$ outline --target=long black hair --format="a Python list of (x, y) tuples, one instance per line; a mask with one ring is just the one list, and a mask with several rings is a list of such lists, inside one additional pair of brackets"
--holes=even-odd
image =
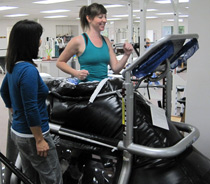
[(107, 12), (106, 8), (101, 4), (95, 3), (92, 4), (88, 6), (83, 6), (80, 10), (79, 14), (81, 26), (84, 32), (88, 27), (89, 29), (89, 24), (86, 18), (86, 16), (89, 16), (90, 19), (94, 19), (95, 16), (102, 14), (106, 14)]
[(42, 26), (38, 23), (34, 21), (28, 20), (22, 20), (18, 22), (13, 26), (13, 27), (10, 34), (9, 41), (6, 58), (6, 68), (9, 73), (11, 73), (16, 62), (21, 61), (26, 61), (31, 63), (36, 66), (36, 64), (32, 60), (37, 58), (40, 44), (40, 40), (43, 30)]

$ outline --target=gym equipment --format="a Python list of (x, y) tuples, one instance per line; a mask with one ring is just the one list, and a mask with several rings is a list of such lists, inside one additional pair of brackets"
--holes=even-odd
[[(206, 183), (210, 182), (209, 176), (210, 166), (210, 161), (195, 149), (191, 144), (199, 138), (199, 130), (191, 125), (172, 122), (170, 121), (171, 77), (171, 67), (181, 55), (191, 52), (191, 57), (198, 48), (197, 39), (199, 35), (189, 34), (187, 35), (171, 35), (154, 44), (144, 55), (140, 57), (124, 70), (122, 74), (124, 78), (106, 80), (99, 83), (95, 82), (82, 83), (75, 85), (67, 82), (66, 79), (54, 79), (45, 81), (51, 92), (48, 101), (48, 108), (49, 108), (51, 131), (54, 135), (57, 143), (59, 156), (66, 167), (64, 174), (64, 181), (79, 183), (114, 183), (125, 184), (129, 183), (134, 184), (141, 182), (146, 184), (161, 183), (173, 184), (178, 183)], [(155, 71), (162, 73), (155, 80), (164, 79), (164, 90), (163, 107), (165, 110), (169, 131), (152, 125), (151, 110), (151, 104), (142, 97), (133, 86), (131, 75), (137, 76), (140, 82), (147, 77), (151, 75)], [(185, 132), (185, 136), (180, 132)], [(203, 167), (201, 172), (199, 167)]]
[[(198, 49), (198, 45), (197, 41), (198, 35), (194, 34), (188, 34), (186, 35), (171, 35), (163, 38), (125, 69), (122, 74), (123, 78), (110, 79), (106, 79), (100, 82), (94, 82), (80, 83), (76, 85), (63, 78), (48, 78), (44, 80), (50, 90), (50, 94), (47, 101), (50, 123), (51, 132), (57, 147), (59, 157), (63, 173), (64, 183), (101, 184), (134, 184), (138, 183), (147, 184), (155, 184), (160, 183), (175, 184), (179, 183), (188, 184), (203, 184), (210, 183), (210, 160), (204, 156), (191, 145), (199, 138), (199, 132), (197, 128), (191, 125), (182, 123), (175, 123), (170, 120), (171, 66), (179, 56), (189, 51)], [(139, 81), (138, 86), (147, 77), (151, 75), (154, 71), (159, 71), (160, 73), (156, 80), (164, 79), (163, 109), (165, 113), (158, 114), (160, 110), (155, 108), (145, 99), (138, 92), (138, 88), (133, 86), (132, 75), (136, 75)], [(165, 117), (168, 130), (158, 125), (153, 125), (154, 121), (151, 111), (156, 109), (155, 113), (156, 117), (162, 122)], [(184, 53), (182, 49), (186, 49)]]

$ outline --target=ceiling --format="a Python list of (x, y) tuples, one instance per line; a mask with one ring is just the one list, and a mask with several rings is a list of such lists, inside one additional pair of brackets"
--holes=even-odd
[[(118, 4), (126, 6), (115, 8), (107, 8), (108, 12), (107, 18), (110, 19), (115, 15), (123, 15), (128, 14), (128, 9), (127, 5), (130, 1), (133, 6), (133, 10), (139, 10), (140, 5), (139, 4), (140, 0), (98, 0), (76, 0), (67, 2), (42, 5), (44, 4), (38, 4), (32, 3), (39, 0), (0, 0), (0, 6), (15, 6), (19, 8), (8, 10), (0, 11), (0, 20), (5, 19), (7, 20), (12, 19), (45, 19), (44, 16), (59, 15), (64, 15), (68, 17), (59, 18), (59, 20), (77, 20), (78, 18), (79, 11), (81, 7), (88, 4), (88, 2), (94, 3), (95, 2), (105, 5)], [(174, 11), (173, 4), (159, 4), (154, 2), (154, 0), (144, 0), (148, 2), (147, 9), (156, 9), (156, 11), (147, 11), (146, 15), (147, 17), (154, 16), (158, 18), (165, 19), (173, 19), (174, 15), (157, 15), (157, 13), (173, 13)], [(183, 15), (188, 15), (188, 7), (187, 9), (189, 3), (178, 3), (178, 10), (180, 17)], [(60, 13), (40, 13), (40, 11), (54, 10), (57, 9), (66, 9), (71, 11)], [(5, 15), (10, 15), (12, 14), (28, 14), (28, 16), (11, 18), (12, 17), (5, 17)], [(140, 12), (135, 12), (137, 13), (133, 13), (134, 17), (133, 20), (139, 20)], [(124, 20), (128, 19), (128, 17), (123, 17)]]

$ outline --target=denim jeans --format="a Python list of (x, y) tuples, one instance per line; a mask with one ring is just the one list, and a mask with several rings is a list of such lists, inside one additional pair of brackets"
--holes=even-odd
[(55, 145), (49, 133), (45, 134), (44, 137), (45, 141), (48, 143), (49, 147), (48, 153), (47, 157), (42, 157), (38, 155), (37, 156), (36, 143), (34, 138), (26, 138), (18, 136), (11, 131), (11, 137), (18, 149), (20, 154), (23, 172), (33, 183), (38, 184), (63, 184), (62, 175)]

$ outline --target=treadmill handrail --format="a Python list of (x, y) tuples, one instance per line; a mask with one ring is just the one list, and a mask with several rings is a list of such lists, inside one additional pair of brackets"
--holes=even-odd
[(124, 146), (123, 141), (120, 141), (117, 147), (118, 147), (119, 150), (126, 150), (131, 153), (133, 154), (150, 157), (155, 158), (167, 158), (177, 156), (187, 149), (189, 147), (198, 139), (200, 134), (198, 129), (195, 127), (191, 125), (183, 123), (177, 123), (173, 122), (178, 129), (189, 133), (189, 134), (174, 145), (170, 147), (160, 148), (154, 148), (137, 144), (133, 143), (132, 143), (126, 147)]
[(73, 137), (77, 139), (92, 143), (117, 150), (121, 150), (123, 151), (125, 150), (133, 154), (155, 158), (166, 158), (178, 156), (180, 154), (193, 144), (199, 137), (200, 134), (198, 129), (195, 127), (191, 125), (183, 123), (179, 123), (173, 122), (173, 123), (177, 128), (178, 130), (189, 133), (189, 134), (179, 141), (174, 145), (170, 147), (160, 148), (155, 148), (142, 145), (136, 144), (132, 142), (131, 144), (126, 147), (124, 145), (122, 140), (119, 141), (117, 146), (112, 145), (108, 145), (107, 143), (99, 141), (100, 140), (91, 140), (81, 135), (73, 135), (72, 133), (68, 133), (68, 131), (64, 131), (64, 130), (61, 125), (57, 125), (52, 123), (50, 123), (50, 127), (53, 132), (56, 132), (62, 135)]

